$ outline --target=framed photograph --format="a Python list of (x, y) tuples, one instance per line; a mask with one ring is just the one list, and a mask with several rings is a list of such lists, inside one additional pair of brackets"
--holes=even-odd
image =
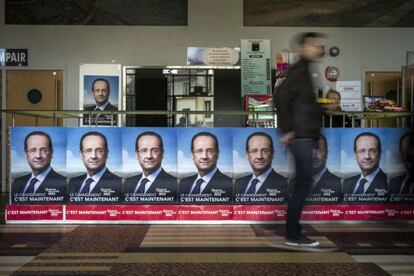
[(108, 112), (115, 112), (121, 109), (122, 104), (121, 85), (121, 65), (113, 64), (80, 64), (80, 84), (79, 109), (87, 111), (104, 111), (107, 113), (105, 114), (90, 113), (92, 114), (85, 113), (81, 122), (81, 126), (112, 126), (120, 126), (120, 122), (117, 115), (112, 115)]

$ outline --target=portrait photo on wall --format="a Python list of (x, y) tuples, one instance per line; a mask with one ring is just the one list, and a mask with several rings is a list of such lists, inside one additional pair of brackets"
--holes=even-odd
[(66, 129), (49, 127), (40, 128), (36, 127), (16, 127), (11, 128), (10, 163), (11, 187), (10, 189), (11, 203), (18, 204), (49, 204), (64, 203), (67, 197), (66, 186)]
[(287, 151), (281, 148), (278, 135), (274, 129), (242, 128), (233, 128), (233, 178), (235, 179), (233, 191), (234, 193), (234, 204), (282, 204), (287, 201), (288, 181), (288, 172)]
[(125, 180), (123, 188), (123, 202), (129, 204), (169, 204), (176, 203), (178, 183), (177, 182), (177, 138), (176, 129), (172, 128), (122, 128), (122, 146), (123, 176)]
[(414, 158), (414, 152), (413, 145), (409, 143), (414, 141), (414, 134), (413, 130), (407, 129), (387, 129), (386, 136), (387, 148), (386, 146), (387, 173), (389, 180), (389, 193), (391, 202), (414, 203), (414, 175), (412, 165)]
[(116, 128), (68, 128), (67, 137), (67, 174), (70, 179), (68, 184), (69, 204), (86, 204), (90, 203), (97, 204), (115, 204), (121, 201), (122, 191), (122, 181), (120, 175), (122, 168), (122, 147), (121, 132)]
[(341, 140), (340, 138), (342, 129), (334, 128), (329, 129), (325, 128), (321, 133), (313, 154), (313, 180), (310, 192), (306, 199), (306, 204), (336, 204), (340, 202), (342, 198), (342, 188), (340, 175), (341, 165)]
[(83, 114), (83, 120), (81, 121), (81, 125), (86, 126), (120, 126), (118, 115), (113, 113), (121, 109), (121, 101), (122, 97), (121, 92), (121, 66), (114, 64), (82, 64), (80, 67), (80, 110), (89, 111), (84, 113)]
[(231, 203), (232, 191), (232, 151), (233, 147), (232, 142), (232, 133), (231, 129), (221, 128), (209, 129), (211, 128), (181, 128), (178, 134), (177, 154), (180, 202), (182, 204), (226, 204)]
[(343, 176), (343, 202), (346, 203), (383, 203), (387, 201), (388, 195), (388, 189), (387, 176), (385, 172), (386, 168), (386, 138), (385, 131), (381, 129), (360, 128), (362, 129), (343, 129), (341, 137), (341, 172)]

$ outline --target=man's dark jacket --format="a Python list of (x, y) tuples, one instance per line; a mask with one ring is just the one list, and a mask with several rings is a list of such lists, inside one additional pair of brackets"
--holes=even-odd
[(405, 178), (406, 180), (407, 174), (403, 174), (403, 175), (398, 176), (391, 179), (389, 185), (389, 192), (392, 194), (399, 194), (402, 186), (404, 183)]
[[(105, 107), (103, 111), (116, 111), (118, 110), (117, 107), (116, 107), (109, 102), (108, 103)], [(85, 108), (85, 111), (94, 111), (96, 107), (96, 105), (94, 104), (92, 105), (91, 105)]]
[(313, 86), (309, 69), (309, 62), (302, 58), (292, 66), (288, 71), (286, 79), (282, 83), (276, 90), (274, 96), (274, 101), (277, 111), (278, 127), (283, 134), (293, 131), (295, 132), (295, 137), (319, 137), (321, 122), (322, 111), (320, 106), (316, 101), (316, 97), (313, 90)]
[[(323, 174), (319, 180), (315, 185), (309, 192), (309, 195), (315, 194), (319, 194), (323, 193), (322, 189), (330, 189), (335, 192), (331, 194), (330, 197), (339, 197), (342, 195), (341, 180), (339, 177), (333, 174), (328, 170), (326, 170)], [(291, 183), (296, 183), (296, 178), (297, 177), (293, 178)], [(291, 185), (290, 188), (291, 190), (294, 185)], [(292, 190), (288, 191), (292, 194)]]

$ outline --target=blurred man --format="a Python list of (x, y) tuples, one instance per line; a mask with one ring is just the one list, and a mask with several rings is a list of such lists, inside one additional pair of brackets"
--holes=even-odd
[(322, 111), (320, 106), (316, 101), (311, 77), (310, 64), (324, 55), (324, 35), (319, 33), (310, 32), (297, 35), (294, 44), (300, 58), (288, 71), (286, 79), (281, 84), (275, 91), (274, 101), (277, 110), (278, 128), (281, 132), (281, 142), (283, 146), (288, 146), (294, 157), (297, 180), (292, 190), (292, 195), (288, 203), (285, 244), (291, 246), (303, 246), (314, 247), (319, 246), (319, 242), (310, 239), (301, 232), (302, 228), (299, 222), (305, 200), (313, 181), (312, 156), (312, 151), (317, 145), (321, 125)]
[(192, 158), (198, 171), (198, 174), (182, 179), (180, 185), (180, 194), (212, 194), (216, 196), (226, 197), (230, 197), (232, 190), (232, 179), (220, 172), (217, 167), (217, 163), (219, 156), (219, 144), (216, 136), (208, 132), (200, 132), (193, 136), (191, 144)]
[[(113, 105), (109, 102), (110, 92), (110, 85), (109, 81), (103, 78), (98, 78), (93, 81), (92, 86), (92, 93), (95, 100), (95, 104), (85, 107), (85, 111), (117, 111), (118, 109)], [(84, 113), (84, 124), (90, 124), (88, 123), (94, 124), (98, 123), (99, 124), (106, 124), (110, 123), (111, 119), (111, 115), (99, 114), (92, 114), (90, 123), (89, 121), (89, 115)], [(117, 119), (114, 114), (114, 120)]]
[(273, 142), (271, 136), (263, 132), (255, 132), (250, 134), (246, 141), (246, 156), (252, 169), (253, 173), (241, 178), (237, 179), (235, 183), (235, 188), (234, 195), (241, 194), (248, 195), (257, 194), (261, 194), (282, 196), (286, 196), (287, 188), (287, 179), (274, 171), (271, 166), (274, 155), (274, 151)]
[(163, 141), (160, 135), (154, 132), (144, 132), (137, 136), (135, 144), (136, 156), (139, 163), (142, 169), (143, 173), (126, 179), (124, 185), (124, 194), (155, 194), (158, 196), (173, 196), (176, 194), (177, 186), (177, 181), (175, 177), (165, 172), (161, 165), (164, 153)]
[(65, 177), (55, 172), (51, 166), (51, 161), (53, 157), (53, 148), (51, 138), (48, 134), (42, 131), (33, 131), (26, 136), (24, 143), (25, 157), (32, 171), (33, 172), (15, 179), (12, 185), (12, 193), (15, 194), (29, 195), (50, 196), (64, 196), (66, 193), (66, 181)]
[(387, 189), (387, 179), (386, 175), (379, 166), (382, 153), (380, 138), (376, 134), (369, 132), (363, 132), (356, 136), (354, 140), (354, 155), (359, 167), (361, 171), (361, 174), (345, 179), (343, 186), (343, 194), (383, 194)]
[(414, 175), (412, 164), (412, 160), (410, 163), (410, 158), (412, 159), (414, 155), (414, 148), (412, 144), (410, 147), (410, 143), (414, 138), (414, 132), (410, 132), (403, 135), (400, 139), (399, 145), (399, 149), (400, 155), (406, 169), (406, 173), (402, 175), (392, 178), (389, 185), (389, 190), (391, 194), (414, 194)]
[(110, 172), (106, 166), (109, 151), (106, 137), (99, 132), (93, 131), (85, 133), (81, 138), (80, 143), (80, 154), (87, 172), (82, 175), (71, 179), (69, 183), (69, 194), (77, 194), (86, 195), (93, 194), (97, 196), (120, 196), (121, 192), (121, 178)]

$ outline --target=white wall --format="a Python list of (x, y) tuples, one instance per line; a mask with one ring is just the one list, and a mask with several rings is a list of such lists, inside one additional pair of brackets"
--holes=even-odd
[[(189, 0), (188, 27), (101, 26), (26, 26), (0, 25), (0, 48), (29, 48), (29, 68), (54, 69), (63, 69), (65, 73), (64, 80), (65, 98), (64, 109), (78, 109), (79, 63), (117, 63), (125, 65), (186, 65), (186, 47), (191, 46), (222, 47), (240, 46), (240, 40), (246, 38), (258, 38), (271, 39), (273, 54), (287, 47), (290, 39), (295, 33), (311, 30), (324, 32), (329, 35), (329, 46), (337, 45), (342, 53), (336, 58), (325, 58), (325, 65), (337, 66), (340, 70), (340, 80), (361, 80), (363, 69), (387, 71), (392, 70), (399, 70), (405, 62), (406, 51), (414, 49), (414, 28), (302, 28), (254, 27), (243, 27), (243, 0)], [(4, 0), (0, 0), (0, 22), (4, 22)]]

